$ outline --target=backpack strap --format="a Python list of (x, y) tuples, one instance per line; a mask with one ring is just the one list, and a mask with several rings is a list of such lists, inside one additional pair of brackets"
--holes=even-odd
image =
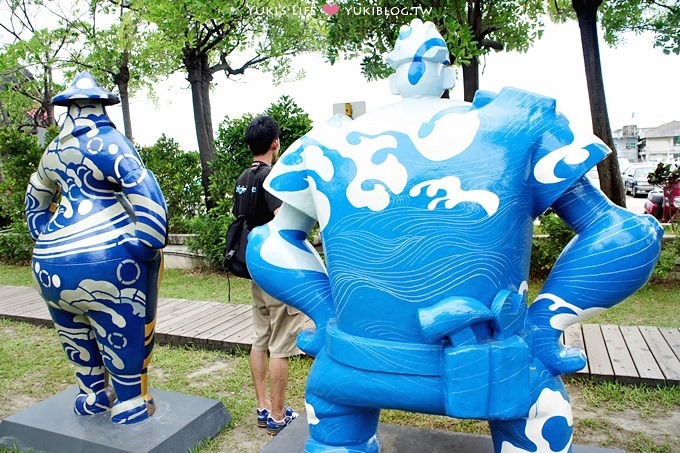
[(245, 216), (247, 221), (249, 219), (252, 213), (251, 211), (254, 200), (258, 195), (259, 190), (254, 193), (252, 189), (255, 179), (255, 175), (258, 169), (266, 164), (262, 163), (262, 162), (256, 161), (254, 166), (252, 166), (248, 175), (246, 192), (248, 193), (248, 196), (243, 199), (243, 203), (241, 207), (241, 215)]

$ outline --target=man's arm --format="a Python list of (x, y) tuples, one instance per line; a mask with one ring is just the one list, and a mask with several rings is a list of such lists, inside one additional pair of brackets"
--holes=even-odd
[(611, 203), (602, 192), (592, 186), (585, 178), (581, 178), (552, 205), (555, 212), (577, 233), (559, 257), (539, 294), (529, 309), (529, 322), (534, 334), (535, 355), (556, 375), (578, 371), (585, 366), (585, 358), (579, 348), (564, 348), (558, 344), (558, 338), (568, 326), (586, 319), (616, 305), (635, 292), (647, 282), (659, 257), (663, 230), (656, 220), (651, 216), (635, 214)]
[(287, 304), (299, 309), (311, 318), (316, 326), (316, 332), (304, 331), (298, 338), (298, 346), (309, 355), (316, 355), (324, 343), (327, 323), (334, 313), (329, 281), (323, 261), (306, 237), (317, 221), (301, 211), (284, 202), (274, 219), (265, 225), (255, 228), (249, 236), (246, 258), (249, 270), (253, 279), (265, 292)]

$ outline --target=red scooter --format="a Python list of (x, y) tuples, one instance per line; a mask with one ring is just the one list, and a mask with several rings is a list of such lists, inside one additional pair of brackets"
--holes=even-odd
[(680, 183), (676, 183), (667, 188), (656, 188), (649, 193), (645, 202), (644, 207), (645, 213), (652, 215), (659, 220), (663, 222), (672, 222), (678, 213), (680, 206)]

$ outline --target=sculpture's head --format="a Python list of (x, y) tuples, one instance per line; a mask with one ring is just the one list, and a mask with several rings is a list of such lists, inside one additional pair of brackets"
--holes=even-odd
[(98, 103), (105, 106), (117, 104), (121, 101), (115, 94), (108, 92), (101, 88), (92, 75), (86, 71), (79, 73), (68, 88), (55, 96), (52, 100), (53, 105), (68, 106), (74, 103), (85, 100)]
[(455, 82), (455, 72), (450, 66), (448, 49), (444, 40), (432, 22), (423, 22), (419, 19), (413, 19), (410, 25), (405, 25), (401, 27), (398, 39), (393, 50), (387, 57), (386, 61), (397, 72), (389, 78), (391, 92), (406, 98), (431, 97), (439, 97), (445, 90), (453, 87)]

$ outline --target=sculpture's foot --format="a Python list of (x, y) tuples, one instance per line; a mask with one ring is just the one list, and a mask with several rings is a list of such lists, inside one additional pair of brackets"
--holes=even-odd
[(74, 405), (74, 412), (78, 415), (92, 415), (108, 411), (111, 409), (112, 403), (115, 398), (112, 388), (108, 386), (93, 393), (85, 393), (81, 391), (76, 397)]
[(149, 414), (149, 416), (152, 416), (155, 412), (156, 408), (154, 400), (151, 394), (147, 393), (144, 395), (144, 399), (147, 405), (147, 410)]
[(111, 410), (111, 422), (115, 424), (132, 424), (140, 422), (150, 417), (155, 411), (155, 406), (152, 399), (148, 401), (143, 397), (141, 396), (127, 401), (115, 403)]
[(334, 453), (380, 453), (380, 441), (378, 435), (374, 435), (367, 441), (359, 444), (345, 445), (333, 445), (325, 444), (311, 438), (308, 439), (305, 446), (305, 453), (318, 453), (331, 451)]

